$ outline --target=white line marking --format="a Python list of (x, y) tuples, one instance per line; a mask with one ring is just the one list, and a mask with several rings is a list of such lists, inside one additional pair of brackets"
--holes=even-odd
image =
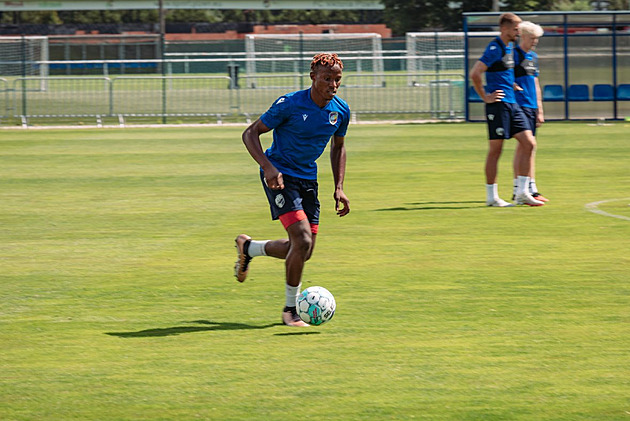
[(585, 205), (586, 209), (591, 212), (602, 215), (606, 216), (630, 221), (630, 217), (619, 215), (611, 214), (602, 210), (598, 209), (598, 205), (605, 203), (613, 202), (618, 201), (630, 200), (630, 198), (620, 198), (618, 199), (613, 199), (595, 202), (590, 203)]

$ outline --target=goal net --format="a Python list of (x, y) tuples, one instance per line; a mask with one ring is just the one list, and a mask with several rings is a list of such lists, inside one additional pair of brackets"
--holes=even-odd
[(384, 71), (381, 36), (376, 33), (357, 33), (353, 34), (337, 33), (327, 34), (256, 34), (246, 35), (246, 70), (248, 82), (248, 87), (255, 87), (268, 78), (274, 81), (273, 75), (294, 73), (307, 76), (310, 71), (310, 63), (314, 55), (323, 52), (332, 52), (338, 54), (344, 64), (344, 72), (355, 72), (361, 74), (373, 74), (372, 83), (380, 85)]
[[(464, 32), (412, 32), (406, 34), (407, 68), (409, 73), (422, 72), (459, 71), (464, 70), (465, 62), (464, 47), (465, 49)], [(474, 34), (477, 36), (494, 36), (499, 34), (492, 32), (480, 32)]]
[(0, 39), (0, 77), (7, 77), (36, 76), (41, 77), (41, 90), (45, 89), (45, 78), (49, 75), (48, 58), (48, 38), (44, 36), (35, 36), (13, 37), (2, 36)]

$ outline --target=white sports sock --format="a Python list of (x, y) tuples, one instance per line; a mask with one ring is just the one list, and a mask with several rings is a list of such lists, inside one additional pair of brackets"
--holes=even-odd
[(296, 303), (298, 295), (299, 295), (301, 284), (299, 285), (295, 287), (285, 284), (286, 286), (286, 306), (289, 307), (296, 307)]
[(265, 245), (270, 241), (268, 240), (257, 241), (251, 240), (248, 248), (247, 253), (250, 257), (262, 256), (266, 256)]
[(495, 184), (486, 184), (487, 202), (493, 202), (499, 199), (498, 192), (498, 186), (495, 182)]
[(534, 193), (538, 193), (538, 190), (536, 184), (535, 179), (531, 178), (530, 181), (529, 187), (532, 194)]
[(526, 176), (518, 176), (518, 186), (517, 195), (520, 194), (528, 194), (529, 192), (529, 185), (530, 177)]
[(518, 191), (518, 178), (515, 178), (513, 181), (513, 194), (516, 195)]

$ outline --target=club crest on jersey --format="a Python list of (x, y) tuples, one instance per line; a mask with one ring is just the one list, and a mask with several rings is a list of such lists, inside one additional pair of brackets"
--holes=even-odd
[(330, 112), (329, 115), (329, 122), (331, 125), (335, 125), (337, 123), (338, 119), (338, 112)]

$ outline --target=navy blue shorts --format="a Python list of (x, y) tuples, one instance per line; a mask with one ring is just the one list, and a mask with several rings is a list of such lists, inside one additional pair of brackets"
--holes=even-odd
[(508, 139), (512, 137), (516, 134), (525, 130), (531, 130), (530, 125), (526, 116), (520, 106), (516, 104), (501, 102), (494, 102), (496, 103), (485, 104), (487, 124), (488, 122), (489, 139)]
[(536, 108), (521, 107), (523, 112), (525, 115), (528, 122), (530, 126), (530, 130), (531, 130), (535, 137), (536, 131), (537, 117), (538, 113), (538, 109)]
[(264, 190), (270, 205), (271, 215), (273, 220), (278, 220), (280, 216), (293, 211), (303, 211), (306, 215), (308, 220), (311, 225), (319, 225), (320, 203), (318, 199), (318, 182), (315, 180), (309, 180), (290, 176), (283, 173), (284, 190), (273, 190), (268, 187), (264, 179), (264, 174), (261, 170), (260, 175)]

